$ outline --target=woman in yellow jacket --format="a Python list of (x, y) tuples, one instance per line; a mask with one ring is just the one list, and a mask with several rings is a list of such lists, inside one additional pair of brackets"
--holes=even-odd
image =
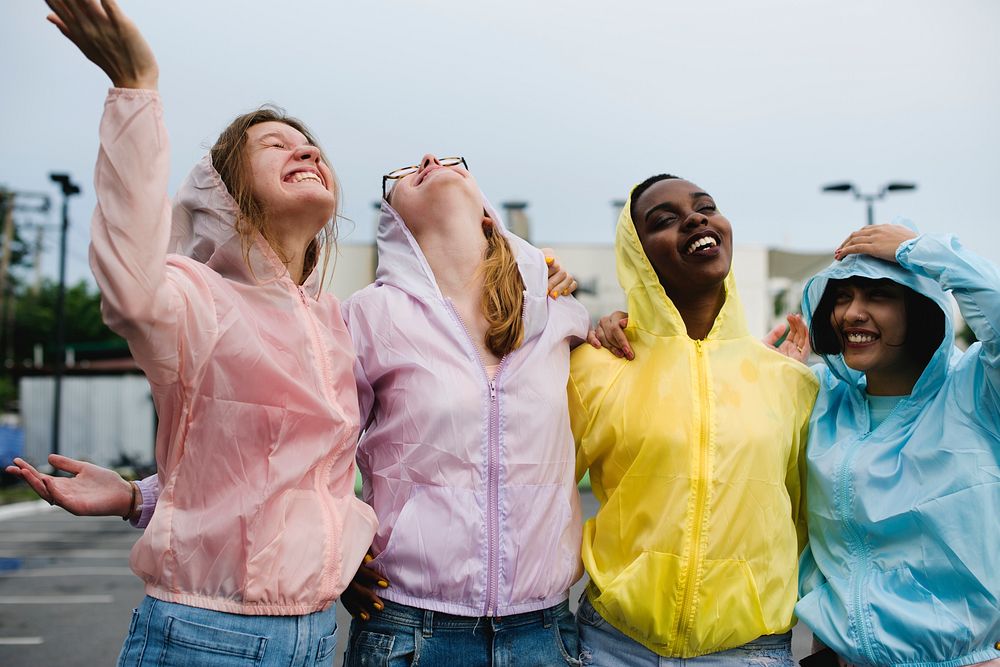
[(686, 180), (660, 174), (635, 187), (619, 218), (616, 241), (617, 270), (630, 310), (625, 333), (634, 362), (585, 345), (573, 351), (569, 389), (571, 420), (578, 448), (577, 476), (589, 469), (599, 511), (585, 524), (582, 554), (591, 581), (578, 614), (584, 665), (667, 665), (674, 657), (701, 665), (791, 664), (790, 637), (796, 593), (797, 559), (806, 535), (802, 508), (802, 466), (808, 419), (818, 387), (807, 367), (762, 344), (749, 334), (731, 271), (732, 229), (710, 195)]

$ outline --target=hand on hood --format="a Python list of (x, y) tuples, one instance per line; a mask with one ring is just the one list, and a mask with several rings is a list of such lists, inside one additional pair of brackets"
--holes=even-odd
[(887, 261), (896, 262), (896, 251), (903, 242), (914, 238), (918, 235), (912, 230), (902, 225), (884, 224), (866, 226), (848, 236), (834, 253), (835, 259), (840, 260), (851, 254), (866, 254)]

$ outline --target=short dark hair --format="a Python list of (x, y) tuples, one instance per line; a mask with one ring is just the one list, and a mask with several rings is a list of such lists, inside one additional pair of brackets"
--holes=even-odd
[(842, 354), (841, 338), (830, 322), (836, 299), (837, 290), (844, 285), (866, 288), (887, 284), (900, 285), (904, 290), (904, 304), (906, 315), (906, 337), (902, 345), (911, 359), (925, 366), (940, 345), (944, 336), (945, 324), (944, 312), (933, 300), (888, 278), (876, 279), (859, 276), (854, 276), (844, 279), (830, 280), (811, 319), (810, 330), (810, 341), (814, 352), (823, 355)]
[(681, 177), (671, 174), (661, 173), (647, 178), (633, 189), (631, 193), (630, 204), (630, 215), (634, 224), (636, 215), (635, 204), (644, 192), (657, 182), (665, 180), (680, 179)]

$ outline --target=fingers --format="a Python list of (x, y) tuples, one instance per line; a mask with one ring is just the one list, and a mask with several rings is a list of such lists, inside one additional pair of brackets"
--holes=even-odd
[(84, 462), (68, 457), (56, 454), (50, 454), (48, 460), (51, 466), (58, 470), (76, 475), (80, 473), (86, 464)]
[(621, 351), (624, 356), (627, 360), (634, 360), (634, 354), (629, 344), (628, 339), (624, 331), (624, 327), (627, 326), (627, 318), (619, 321), (617, 325), (613, 330), (612, 334), (614, 339), (615, 344)]
[(46, 18), (49, 22), (56, 26), (64, 36), (72, 41), (72, 37), (66, 25), (57, 15), (53, 14), (49, 14)]
[(549, 266), (550, 270), (548, 281), (548, 286), (549, 296), (553, 298), (557, 298), (562, 295), (569, 295), (568, 289), (573, 279), (564, 269), (560, 268), (554, 271), (552, 270), (555, 264)]
[(21, 472), (21, 476), (38, 496), (53, 505), (54, 500), (52, 494), (45, 481), (44, 477), (37, 472), (34, 468), (30, 466), (24, 467), (20, 467)]
[(110, 23), (117, 28), (123, 15), (115, 0), (101, 0), (101, 5)]
[(784, 323), (778, 323), (764, 336), (763, 341), (768, 347), (776, 347), (778, 342), (785, 334), (789, 330), (789, 326)]
[(596, 349), (601, 349), (602, 345), (600, 340), (597, 335), (596, 331), (593, 329), (589, 329), (587, 336), (587, 341), (590, 345)]
[(611, 353), (620, 358), (633, 359), (634, 355), (629, 344), (628, 339), (623, 330), (627, 325), (627, 313), (616, 311), (609, 316), (600, 319), (595, 330), (596, 335), (603, 347), (607, 348)]

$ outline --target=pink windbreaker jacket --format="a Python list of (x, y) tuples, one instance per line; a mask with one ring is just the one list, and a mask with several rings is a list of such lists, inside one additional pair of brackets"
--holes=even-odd
[[(525, 286), (524, 343), (504, 358), (491, 382), (475, 345), (449, 299), (443, 297), (420, 248), (396, 212), (383, 201), (378, 234), (378, 266), (376, 282), (345, 301), (345, 317), (359, 357), (356, 371), (362, 418), (367, 427), (359, 445), (358, 458), (364, 481), (364, 499), (374, 507), (380, 527), (373, 544), (373, 566), (392, 582), (380, 595), (398, 603), (464, 616), (502, 616), (544, 608), (565, 601), (569, 587), (580, 577), (581, 516), (575, 481), (575, 449), (568, 419), (567, 392), (570, 347), (585, 338), (589, 323), (585, 309), (574, 298), (547, 299), (547, 269), (541, 252), (503, 229), (515, 253)], [(499, 226), (500, 216), (486, 203), (487, 210)]]
[(258, 237), (247, 266), (239, 236), (233, 228), (236, 206), (207, 157), (198, 164), (181, 187), (172, 213), (166, 196), (170, 156), (159, 95), (152, 91), (112, 89), (105, 105), (95, 179), (98, 202), (92, 224), (91, 265), (101, 290), (104, 321), (127, 339), (134, 357), (148, 378), (159, 419), (155, 450), (161, 494), (151, 523), (131, 552), (131, 567), (146, 583), (146, 593), (159, 599), (216, 610), (246, 614), (292, 615), (324, 610), (348, 584), (371, 541), (376, 525), (372, 510), (353, 495), (354, 453), (359, 426), (353, 350), (336, 298), (320, 292), (319, 270), (299, 288), (268, 244)]

